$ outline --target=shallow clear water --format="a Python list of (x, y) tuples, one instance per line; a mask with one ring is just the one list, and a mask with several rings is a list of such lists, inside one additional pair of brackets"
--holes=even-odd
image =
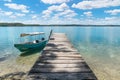
[(65, 32), (71, 42), (73, 43), (74, 47), (78, 49), (78, 50), (84, 58), (94, 72), (98, 78), (100, 80), (119, 80), (120, 78), (120, 35), (119, 37), (120, 31), (120, 27), (105, 27), (107, 26), (101, 27), (95, 27), (91, 26), (87, 27), (75, 27), (77, 26), (69, 27), (56, 26), (50, 27), (37, 27), (33, 26), (35, 27), (0, 27), (0, 76), (16, 72), (26, 72), (30, 69), (40, 53), (41, 52), (33, 52), (34, 54), (24, 56), (20, 56), (21, 52), (14, 47), (13, 45), (19, 41), (19, 34), (23, 32), (31, 32), (42, 31), (46, 33), (46, 37), (48, 37), (48, 35), (51, 29), (53, 29), (54, 32)]

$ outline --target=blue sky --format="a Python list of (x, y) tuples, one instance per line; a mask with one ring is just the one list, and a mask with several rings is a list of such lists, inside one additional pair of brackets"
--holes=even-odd
[(0, 0), (0, 22), (17, 22), (37, 24), (120, 24), (120, 0)]

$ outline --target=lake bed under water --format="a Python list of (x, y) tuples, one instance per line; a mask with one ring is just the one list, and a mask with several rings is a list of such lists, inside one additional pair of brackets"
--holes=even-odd
[(46, 33), (46, 37), (48, 37), (50, 30), (53, 29), (53, 32), (57, 32), (66, 33), (67, 36), (76, 49), (79, 51), (87, 63), (93, 71), (98, 78), (100, 80), (119, 80), (120, 78), (120, 35), (119, 37), (120, 31), (120, 27), (105, 27), (107, 26), (101, 27), (96, 27), (92, 26), (84, 27), (75, 27), (77, 26), (67, 27), (58, 26), (48, 27), (38, 27), (32, 26), (34, 27), (0, 27), (0, 35), (1, 33), (0, 40), (0, 76), (4, 76), (13, 73), (28, 72), (35, 62), (40, 54), (40, 50), (39, 52), (33, 52), (33, 54), (28, 55), (24, 56), (20, 56), (21, 52), (14, 47), (14, 44), (18, 42), (19, 40), (19, 34), (25, 32), (23, 33), (30, 32), (35, 32), (42, 31)]

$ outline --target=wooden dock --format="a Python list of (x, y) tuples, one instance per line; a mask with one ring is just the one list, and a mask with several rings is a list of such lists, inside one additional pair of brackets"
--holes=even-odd
[(44, 49), (41, 55), (37, 60), (35, 64), (33, 66), (28, 74), (27, 79), (28, 80), (97, 80), (96, 76), (94, 74), (80, 54), (73, 46), (67, 38), (65, 34), (63, 33), (54, 33), (51, 38), (47, 45)]

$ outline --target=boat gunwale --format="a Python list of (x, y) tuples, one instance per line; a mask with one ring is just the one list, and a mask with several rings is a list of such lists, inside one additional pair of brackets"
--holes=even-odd
[(47, 40), (39, 40), (39, 42), (37, 43), (32, 42), (34, 41), (28, 42), (26, 42), (14, 44), (14, 45), (18, 45), (27, 44), (38, 44), (45, 41), (49, 41)]

